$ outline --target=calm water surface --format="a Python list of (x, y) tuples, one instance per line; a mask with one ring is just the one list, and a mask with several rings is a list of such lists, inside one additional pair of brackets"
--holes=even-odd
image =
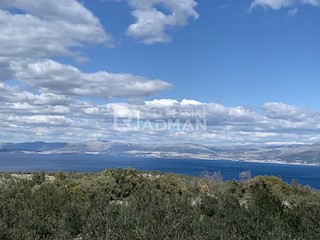
[(30, 172), (43, 170), (48, 171), (60, 171), (96, 172), (111, 168), (125, 168), (130, 167), (142, 170), (168, 172), (178, 173), (188, 175), (199, 176), (205, 170), (212, 172), (216, 171), (220, 171), (224, 180), (239, 179), (239, 173), (243, 171), (251, 171), (252, 176), (261, 175), (272, 175), (279, 176), (285, 181), (290, 183), (292, 179), (297, 179), (300, 184), (307, 185), (320, 189), (320, 166), (283, 165), (277, 164), (250, 163), (245, 162), (218, 160), (213, 161), (203, 160), (177, 159), (134, 158), (130, 157), (112, 157), (105, 155), (88, 155), (72, 154), (50, 155), (0, 153), (0, 172)]

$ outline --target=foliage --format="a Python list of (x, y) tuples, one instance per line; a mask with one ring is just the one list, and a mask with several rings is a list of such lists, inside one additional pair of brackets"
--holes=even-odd
[(86, 239), (90, 240), (115, 239), (246, 239), (320, 239), (320, 196), (319, 192), (310, 188), (300, 186), (295, 180), (290, 186), (277, 177), (263, 176), (252, 178), (249, 173), (241, 173), (242, 181), (235, 181), (223, 182), (220, 172), (211, 174), (206, 171), (201, 178), (194, 178), (171, 174), (145, 173), (130, 169), (105, 170), (100, 173), (65, 173), (61, 172), (50, 174), (42, 172), (33, 174), (32, 177), (20, 177), (6, 174), (0, 175), (0, 240), (69, 239)]

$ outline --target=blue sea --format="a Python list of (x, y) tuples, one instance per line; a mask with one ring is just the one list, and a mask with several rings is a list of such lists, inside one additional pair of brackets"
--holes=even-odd
[(239, 173), (245, 171), (251, 171), (252, 176), (263, 175), (272, 175), (281, 177), (285, 181), (290, 183), (292, 179), (297, 179), (301, 185), (308, 185), (312, 187), (320, 189), (320, 166), (289, 165), (281, 164), (259, 163), (219, 160), (206, 160), (159, 158), (117, 157), (102, 155), (61, 154), (57, 155), (26, 154), (0, 153), (0, 172), (31, 172), (44, 170), (52, 172), (57, 171), (97, 172), (110, 168), (135, 168), (141, 170), (167, 172), (177, 173), (187, 175), (200, 176), (204, 170), (211, 172), (220, 171), (224, 180), (239, 179)]

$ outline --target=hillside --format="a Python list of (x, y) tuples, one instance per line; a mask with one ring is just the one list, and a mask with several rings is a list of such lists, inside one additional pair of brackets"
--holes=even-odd
[(195, 159), (228, 160), (257, 161), (258, 162), (276, 162), (298, 164), (307, 164), (320, 165), (320, 143), (308, 145), (277, 145), (271, 146), (267, 145), (229, 146), (214, 146), (202, 145), (194, 143), (184, 143), (144, 144), (97, 140), (92, 141), (86, 141), (78, 143), (47, 143), (43, 142), (23, 143), (4, 143), (0, 144), (0, 152), (13, 153), (31, 153), (54, 154), (106, 154), (112, 156), (145, 157), (162, 158), (186, 158)]

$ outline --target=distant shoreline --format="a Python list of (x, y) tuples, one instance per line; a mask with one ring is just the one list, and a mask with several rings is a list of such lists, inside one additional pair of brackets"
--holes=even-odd
[(307, 166), (320, 167), (320, 162), (319, 164), (313, 163), (308, 163), (290, 162), (286, 162), (278, 160), (247, 160), (243, 159), (239, 160), (230, 159), (216, 158), (198, 158), (194, 157), (194, 158), (190, 157), (186, 157), (166, 156), (157, 157), (153, 156), (117, 156), (120, 157), (126, 157), (131, 158), (129, 157), (138, 158), (148, 158), (159, 159), (163, 158), (170, 159), (179, 159), (198, 160), (217, 161), (226, 161), (239, 162), (252, 163), (271, 164), (290, 165)]
[(194, 160), (217, 161), (226, 161), (239, 162), (252, 163), (269, 164), (290, 165), (305, 166), (316, 167), (320, 167), (320, 163), (311, 163), (291, 162), (287, 162), (279, 160), (274, 160), (270, 159), (266, 160), (244, 159), (237, 160), (228, 158), (216, 158), (218, 157), (213, 158), (208, 156), (182, 156), (176, 155), (170, 156), (163, 154), (165, 155), (158, 156), (141, 154), (143, 155), (112, 155), (105, 153), (92, 152), (80, 153), (73, 152), (67, 153), (55, 153), (35, 152), (0, 152), (0, 156), (2, 154), (8, 154), (33, 155), (50, 155), (54, 156), (65, 155), (85, 155), (92, 156), (96, 155), (114, 157), (137, 158), (143, 158), (148, 159), (146, 158), (157, 159), (179, 159)]

